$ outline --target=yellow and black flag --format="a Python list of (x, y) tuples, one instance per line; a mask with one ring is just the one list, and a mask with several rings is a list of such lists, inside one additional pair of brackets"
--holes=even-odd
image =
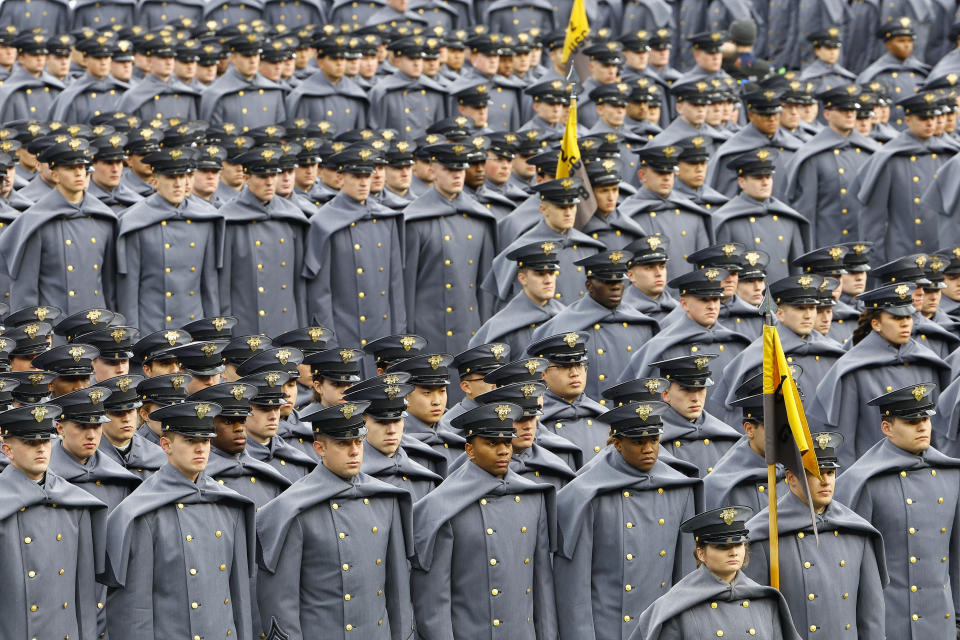
[(586, 12), (584, 0), (574, 0), (566, 32), (562, 61), (565, 65), (570, 59), (573, 54), (589, 35), (589, 24)]

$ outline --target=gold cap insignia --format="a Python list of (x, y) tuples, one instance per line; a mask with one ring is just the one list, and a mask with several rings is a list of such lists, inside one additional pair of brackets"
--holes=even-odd
[(912, 394), (917, 402), (920, 402), (927, 393), (927, 387), (923, 385), (918, 385), (912, 388)]
[(205, 403), (197, 403), (194, 408), (198, 419), (202, 419), (206, 417), (210, 410), (210, 405)]
[(7, 340), (4, 338), (0, 338), (0, 351), (6, 351), (7, 349)]
[(706, 277), (708, 281), (712, 282), (716, 280), (719, 275), (719, 271), (716, 269), (709, 269), (704, 272), (704, 276)]
[(83, 347), (75, 346), (70, 348), (68, 352), (75, 362), (79, 362), (86, 351)]
[(853, 245), (852, 249), (858, 256), (863, 254), (867, 249), (866, 245), (857, 243), (859, 244), (857, 244)]
[(34, 310), (34, 314), (36, 318), (40, 321), (44, 321), (49, 313), (49, 309), (45, 307), (39, 307)]
[(571, 349), (575, 347), (579, 339), (579, 333), (571, 332), (564, 335), (563, 340), (567, 345)]
[(836, 38), (839, 34), (839, 29), (835, 28), (836, 27), (832, 27), (827, 30), (827, 31), (830, 36)]
[(368, 149), (362, 149), (357, 153), (361, 160), (365, 161), (369, 159), (372, 155), (372, 151)]
[(924, 95), (924, 100), (928, 103), (932, 103), (936, 98), (936, 96), (932, 93), (928, 93)]
[(616, 161), (612, 159), (606, 159), (601, 162), (601, 165), (605, 171), (610, 172), (614, 171), (617, 165)]
[(797, 281), (801, 288), (801, 289), (805, 290), (809, 288), (813, 281), (812, 277), (808, 276), (800, 276)]
[(537, 389), (536, 385), (532, 384), (526, 384), (521, 387), (521, 391), (525, 399), (526, 398), (530, 398), (536, 393)]
[(72, 139), (68, 142), (68, 146), (74, 151), (78, 149), (83, 145), (83, 141), (79, 139)]
[(344, 364), (351, 362), (355, 355), (355, 351), (351, 349), (342, 349), (339, 353), (341, 359)]
[(618, 251), (614, 251), (609, 255), (609, 259), (611, 263), (615, 265), (620, 263), (624, 256), (622, 252)]
[(401, 392), (401, 388), (399, 386), (392, 385), (384, 387), (384, 394), (388, 399), (392, 400), (399, 396)]
[(258, 336), (252, 336), (247, 339), (246, 343), (251, 351), (255, 351), (261, 347), (262, 343), (262, 339)]
[(830, 435), (826, 433), (821, 433), (816, 436), (817, 444), (821, 450), (828, 448), (829, 444), (830, 444), (832, 439)]
[(691, 139), (691, 143), (692, 143), (694, 147), (698, 149), (704, 145), (705, 139), (702, 137), (698, 136)]
[(728, 526), (732, 525), (736, 518), (736, 509), (729, 508), (727, 509), (723, 509), (720, 516), (724, 523)]
[(498, 405), (495, 410), (498, 417), (501, 421), (505, 421), (510, 415), (511, 409), (509, 405)]
[(35, 324), (31, 324), (24, 327), (24, 333), (31, 339), (35, 338), (39, 330), (39, 326)]
[(722, 251), (726, 257), (730, 257), (735, 253), (737, 248), (734, 244), (726, 244), (722, 246)]
[(754, 251), (751, 251), (744, 254), (743, 258), (751, 267), (756, 266), (760, 258), (760, 254)]
[[(545, 254), (549, 254), (553, 252), (556, 246), (553, 242), (545, 242), (541, 244), (541, 248)], [(957, 250), (960, 251), (960, 249)]]
[(178, 149), (173, 149), (171, 150), (170, 150), (169, 154), (172, 160), (177, 161), (181, 158), (183, 153), (182, 150)]
[(720, 32), (714, 32), (710, 34), (710, 38), (715, 42), (720, 40), (723, 36), (724, 35)]
[(340, 410), (342, 414), (345, 419), (351, 419), (355, 414), (357, 410), (357, 405), (348, 403), (341, 405)]
[(769, 151), (765, 150), (766, 149), (761, 149), (756, 153), (756, 157), (761, 160), (765, 162), (770, 155)]
[(902, 27), (909, 27), (911, 24), (911, 19), (908, 17), (904, 16), (899, 19), (899, 22)]
[(668, 147), (664, 147), (662, 151), (665, 158), (669, 159), (670, 158), (676, 153), (676, 149), (675, 148), (671, 146), (666, 146)]
[(930, 268), (933, 273), (939, 273), (943, 268), (946, 264), (937, 256), (932, 256), (929, 265)]
[(910, 287), (905, 284), (901, 284), (895, 288), (895, 292), (899, 297), (902, 300), (906, 299), (907, 296), (910, 292)]
[(273, 159), (275, 155), (275, 151), (271, 149), (264, 149), (260, 154), (263, 159), (269, 162)]
[(31, 414), (38, 423), (43, 421), (48, 413), (48, 409), (43, 406), (38, 406), (31, 409)]
[(635, 409), (635, 412), (641, 420), (647, 420), (651, 414), (653, 409), (650, 405), (642, 404)]
[(312, 327), (308, 329), (308, 333), (313, 343), (314, 342), (318, 342), (324, 333), (322, 328), (318, 327)]
[(88, 393), (88, 397), (93, 405), (99, 404), (102, 399), (104, 395), (103, 391), (99, 389), (94, 389)]
[(201, 347), (201, 351), (203, 352), (205, 356), (209, 358), (216, 352), (217, 348), (217, 344), (206, 344)]
[(647, 239), (648, 246), (652, 251), (656, 251), (661, 244), (662, 243), (661, 239), (657, 236), (649, 236)]
[(438, 370), (443, 361), (443, 356), (439, 354), (435, 354), (428, 357), (428, 362), (433, 370)]
[(121, 328), (117, 328), (111, 332), (111, 336), (115, 343), (119, 343), (123, 341), (127, 333), (125, 329)]
[(706, 368), (710, 361), (710, 358), (704, 356), (700, 356), (695, 359), (695, 364), (698, 369), (702, 369)]
[(649, 379), (644, 382), (644, 385), (649, 393), (656, 393), (660, 391), (660, 380), (656, 378), (652, 378), (654, 379)]
[(267, 383), (269, 387), (273, 387), (277, 385), (281, 379), (281, 375), (276, 372), (268, 372), (264, 378)]
[(395, 375), (388, 375), (383, 378), (384, 384), (389, 385), (397, 385), (400, 381), (400, 377)]
[(919, 255), (915, 258), (915, 262), (918, 267), (922, 269), (925, 265), (927, 261), (927, 256), (923, 255)]
[(406, 351), (410, 351), (416, 343), (416, 339), (411, 336), (402, 336), (399, 341), (402, 347)]
[(185, 377), (181, 375), (178, 375), (171, 378), (171, 384), (173, 389), (176, 390), (180, 389), (185, 383)]
[(828, 253), (834, 261), (840, 261), (844, 254), (844, 249), (841, 247), (831, 247), (828, 251)]
[(102, 314), (101, 310), (93, 309), (87, 313), (85, 317), (92, 323), (97, 324)]
[(537, 360), (528, 360), (524, 365), (528, 371), (530, 375), (534, 375), (537, 371), (541, 363)]
[(462, 155), (466, 150), (466, 146), (464, 145), (453, 145), (452, 150), (455, 155)]
[(117, 380), (117, 385), (118, 389), (122, 392), (127, 392), (130, 387), (132, 382), (132, 378), (126, 377)]
[(42, 373), (28, 374), (28, 378), (32, 386), (36, 386), (40, 385), (44, 380), (44, 376)]
[(501, 344), (493, 344), (490, 350), (495, 359), (498, 360), (502, 357), (505, 351), (505, 345)]
[(824, 279), (819, 286), (818, 289), (819, 292), (824, 292), (828, 289), (829, 281), (825, 279)]
[(236, 385), (231, 388), (230, 392), (237, 401), (241, 401), (243, 399), (246, 389), (243, 385)]
[(176, 331), (169, 331), (164, 334), (164, 337), (168, 342), (170, 346), (175, 346), (180, 336), (180, 334)]
[(227, 322), (226, 318), (220, 317), (211, 319), (211, 323), (215, 329), (219, 332), (226, 326)]
[(282, 365), (287, 365), (289, 359), (291, 355), (290, 351), (286, 349), (281, 349), (275, 353), (275, 357)]

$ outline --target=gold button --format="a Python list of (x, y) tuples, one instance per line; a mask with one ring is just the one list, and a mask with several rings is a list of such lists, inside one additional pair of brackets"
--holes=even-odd
[(30, 610), (32, 612), (36, 612), (38, 609), (37, 605), (31, 605)]
[(665, 557), (667, 553), (665, 550), (661, 550), (659, 553), (660, 558), (661, 557)]
[(197, 570), (195, 568), (191, 568), (189, 571), (190, 575), (195, 575), (197, 574)]
[(495, 588), (491, 590), (491, 595), (496, 596), (499, 594), (499, 593), (498, 589)]
[(352, 631), (353, 627), (352, 624), (348, 624), (346, 625), (345, 626), (345, 630), (348, 631)]
[(799, 532), (797, 535), (797, 536), (799, 539), (803, 539), (805, 536), (806, 535), (802, 532)]
[(27, 576), (30, 578), (34, 578), (36, 575), (35, 571), (31, 571), (28, 571)]
[(24, 543), (26, 544), (30, 544), (32, 542), (32, 538), (30, 537), (25, 537), (24, 539)]
[(811, 564), (808, 560), (806, 563), (805, 561), (803, 567), (808, 569), (811, 568)]
[(916, 563), (917, 562), (917, 558), (915, 556), (911, 556), (909, 560), (911, 564), (912, 563)]
[(225, 571), (226, 570), (226, 566), (225, 564), (221, 564), (219, 567), (219, 568), (221, 571)]
[(498, 619), (494, 619), (493, 622), (493, 626), (499, 626), (500, 624), (500, 620)]
[(817, 629), (816, 625), (810, 625), (809, 629), (810, 629), (811, 632), (815, 632)]
[(491, 558), (489, 561), (489, 563), (491, 566), (495, 566), (497, 564), (497, 560), (495, 558)]
[(191, 603), (191, 608), (194, 609), (198, 609), (198, 603), (194, 602)]
[(628, 584), (624, 586), (625, 591), (630, 591), (632, 590), (632, 586)]
[(346, 571), (349, 569), (349, 565), (345, 563), (342, 566), (342, 570), (345, 571)]
[(811, 593), (809, 594), (808, 595), (808, 600), (813, 601), (815, 598), (815, 594)]
[(631, 522), (627, 522), (625, 526), (626, 526), (627, 529), (632, 529), (633, 527), (633, 523)]
[(719, 637), (723, 637), (724, 633), (722, 630), (717, 630), (716, 634), (718, 638)]
[(344, 596), (344, 600), (349, 601), (351, 598), (350, 594), (345, 594)]

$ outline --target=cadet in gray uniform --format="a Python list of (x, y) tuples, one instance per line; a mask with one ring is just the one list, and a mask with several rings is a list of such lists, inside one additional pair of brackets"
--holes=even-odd
[(418, 632), (423, 640), (448, 639), (481, 640), (508, 631), (511, 640), (557, 637), (556, 606), (550, 555), (556, 544), (551, 533), (555, 516), (553, 508), (554, 487), (525, 480), (510, 469), (514, 421), (522, 417), (521, 407), (507, 403), (496, 403), (475, 408), (455, 419), (453, 426), (467, 438), (466, 450), (469, 460), (451, 474), (438, 488), (416, 503), (414, 511), (414, 550), (411, 586)]
[(173, 74), (174, 64), (173, 39), (168, 35), (145, 34), (152, 37), (144, 42), (142, 52), (148, 56), (150, 73), (145, 76), (124, 93), (117, 107), (125, 113), (138, 116), (146, 123), (155, 119), (178, 118), (183, 121), (196, 120), (199, 112), (200, 93), (181, 81)]
[(352, 79), (345, 76), (346, 58), (349, 48), (349, 38), (343, 34), (318, 38), (313, 44), (317, 51), (317, 70), (301, 82), (286, 98), (286, 111), (289, 118), (304, 118), (311, 121), (329, 121), (339, 131), (365, 128), (367, 119), (368, 102), (366, 91)]
[(691, 541), (679, 534), (679, 523), (696, 513), (699, 502), (700, 480), (687, 477), (658, 460), (661, 416), (669, 408), (662, 402), (629, 402), (604, 414), (602, 419), (609, 428), (614, 442), (558, 494), (557, 513), (561, 546), (555, 559), (555, 573), (558, 601), (562, 603), (558, 610), (561, 639), (627, 637), (636, 627), (639, 614), (692, 568)]
[(879, 409), (881, 440), (862, 454), (839, 478), (837, 485), (836, 499), (876, 526), (883, 536), (891, 585), (884, 591), (886, 637), (910, 639), (953, 637), (956, 632), (956, 614), (960, 598), (960, 566), (955, 562), (960, 544), (960, 495), (958, 491), (960, 461), (946, 456), (931, 446), (930, 416), (934, 414), (937, 385), (931, 382), (910, 384), (870, 400), (868, 404)]
[[(860, 638), (885, 638), (884, 589), (888, 584), (883, 539), (877, 529), (848, 507), (833, 499), (839, 464), (835, 451), (844, 443), (841, 434), (824, 432), (812, 434), (821, 478), (805, 471), (805, 479), (800, 479), (787, 469), (785, 478), (790, 490), (778, 500), (777, 525), (780, 536), (780, 590), (786, 599), (794, 621), (804, 638), (817, 638), (825, 632)], [(751, 561), (746, 573), (762, 584), (769, 579), (769, 512), (765, 508), (748, 521)], [(818, 541), (815, 537), (802, 482), (807, 484), (816, 516), (816, 527), (822, 535)]]
[(122, 375), (99, 382), (97, 386), (105, 388), (112, 393), (103, 401), (108, 421), (103, 423), (103, 436), (100, 441), (99, 450), (142, 480), (156, 472), (166, 461), (166, 457), (161, 448), (137, 432), (137, 411), (142, 405), (137, 389), (138, 385), (144, 378), (138, 375)]
[(781, 640), (801, 640), (796, 631), (785, 599), (776, 589), (756, 583), (741, 570), (746, 559), (748, 536), (746, 521), (754, 514), (750, 508), (739, 506), (726, 506), (694, 516), (681, 524), (681, 532), (692, 534), (696, 545), (695, 551), (698, 568), (691, 572), (643, 612), (629, 640), (679, 640), (708, 637), (754, 637)]
[(115, 43), (108, 35), (99, 35), (81, 40), (75, 46), (83, 55), (86, 69), (86, 73), (69, 84), (65, 90), (59, 93), (50, 108), (49, 119), (71, 123), (88, 123), (91, 119), (115, 108), (120, 97), (130, 86), (126, 83), (118, 80), (110, 75), (111, 60)]
[(141, 423), (136, 433), (152, 444), (159, 446), (162, 433), (162, 425), (150, 417), (154, 411), (167, 405), (182, 402), (185, 398), (185, 386), (192, 377), (185, 374), (174, 373), (156, 376), (142, 380), (137, 386), (137, 392), (143, 402), (138, 409), (138, 415)]
[(423, 75), (424, 36), (412, 36), (395, 40), (389, 44), (395, 70), (391, 75), (383, 77), (373, 86), (368, 95), (370, 106), (368, 126), (379, 129), (395, 129), (408, 139), (419, 137), (434, 122), (443, 118), (446, 112), (446, 91), (433, 80)]
[(17, 47), (18, 60), (9, 76), (4, 79), (0, 92), (0, 121), (7, 123), (17, 120), (47, 120), (54, 100), (64, 87), (63, 83), (45, 70), (45, 65), (48, 51), (46, 34), (23, 30), (12, 42)]
[(162, 425), (161, 443), (169, 461), (114, 510), (107, 522), (105, 571), (98, 579), (109, 587), (107, 608), (112, 611), (108, 621), (109, 635), (116, 638), (227, 637), (248, 640), (254, 638), (250, 613), (253, 607), (250, 590), (255, 546), (254, 502), (215, 482), (205, 473), (211, 438), (216, 436), (212, 421), (220, 411), (219, 405), (202, 402), (185, 402), (153, 411), (151, 418)]
[(7, 273), (12, 277), (11, 297), (19, 305), (56, 305), (68, 314), (91, 308), (113, 307), (115, 272), (114, 237), (117, 218), (111, 209), (87, 193), (88, 177), (87, 170), (93, 154), (87, 142), (79, 138), (71, 138), (46, 148), (39, 157), (40, 161), (48, 164), (56, 176), (57, 186), (14, 221), (0, 237), (0, 252), (4, 256)]
[(196, 168), (199, 152), (190, 148), (176, 148), (153, 152), (143, 159), (152, 168), (158, 191), (129, 209), (122, 215), (117, 232), (118, 308), (130, 323), (147, 333), (180, 326), (187, 322), (219, 314), (220, 304), (218, 269), (223, 262), (224, 216), (212, 206), (197, 198), (189, 198), (192, 175)]
[(102, 502), (48, 470), (51, 453), (51, 440), (56, 437), (54, 422), (60, 412), (59, 405), (40, 404), (9, 409), (0, 414), (0, 433), (3, 437), (2, 451), (10, 462), (0, 475), (0, 537), (3, 541), (0, 570), (4, 586), (4, 633), (16, 638), (97, 637), (97, 594), (95, 573), (101, 565), (106, 507)]
[(408, 492), (362, 473), (366, 402), (349, 402), (330, 408), (314, 407), (304, 413), (304, 420), (313, 424), (317, 454), (323, 462), (315, 470), (259, 511), (257, 532), (259, 567), (257, 590), (264, 632), (295, 640), (319, 637), (334, 628), (336, 637), (388, 638), (397, 639), (410, 637), (415, 627), (412, 615), (407, 557), (412, 553), (411, 502)]
[(231, 53), (231, 67), (210, 86), (204, 89), (200, 103), (199, 114), (202, 119), (215, 126), (230, 123), (239, 124), (243, 132), (287, 120), (284, 99), (285, 92), (281, 86), (269, 80), (259, 73), (260, 56), (264, 42), (259, 36), (251, 33), (237, 36), (228, 41)]

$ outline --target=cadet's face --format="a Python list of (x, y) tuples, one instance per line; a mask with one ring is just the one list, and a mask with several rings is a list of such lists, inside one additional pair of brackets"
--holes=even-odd
[(673, 188), (676, 174), (672, 171), (668, 172), (660, 172), (648, 167), (643, 167), (638, 170), (638, 174), (643, 185), (649, 190), (662, 197), (667, 197), (671, 192)]
[(319, 401), (323, 407), (329, 407), (341, 404), (346, 391), (353, 383), (333, 381), (325, 378), (321, 378), (313, 381), (313, 388), (320, 397)]
[(721, 545), (707, 544), (697, 547), (696, 551), (698, 559), (712, 573), (721, 579), (731, 583), (738, 571), (742, 568), (746, 554), (746, 546), (743, 542), (737, 544)]
[(556, 291), (557, 271), (539, 271), (527, 269), (522, 269), (518, 271), (518, 279), (525, 293), (536, 303), (541, 306), (546, 304), (549, 300), (554, 298)]
[(563, 109), (561, 104), (557, 103), (555, 104), (538, 101), (533, 103), (533, 107), (535, 112), (538, 116), (549, 124), (554, 125), (559, 123), (563, 114)]
[(818, 306), (815, 324), (815, 330), (822, 335), (827, 335), (832, 325), (833, 311), (833, 306)]
[(814, 50), (815, 56), (820, 60), (829, 65), (834, 64), (839, 60), (840, 48), (836, 47), (816, 47)]
[(707, 391), (706, 387), (699, 388), (695, 387), (686, 387), (676, 383), (672, 383), (662, 394), (663, 401), (669, 404), (675, 411), (688, 420), (694, 420), (700, 417), (704, 409), (704, 405)]
[(195, 392), (214, 385), (220, 384), (222, 375), (218, 373), (211, 375), (207, 375), (191, 374), (192, 378), (186, 387), (186, 394), (189, 395)]
[(499, 69), (500, 56), (487, 55), (480, 53), (471, 53), (470, 58), (471, 64), (481, 73), (488, 76), (494, 75)]
[(947, 286), (943, 291), (943, 294), (951, 300), (960, 300), (960, 274), (944, 274), (944, 281)]
[(932, 116), (928, 117), (922, 117), (915, 115), (908, 115), (904, 118), (911, 133), (922, 140), (925, 140), (934, 134), (936, 126), (936, 118)]
[(805, 104), (800, 107), (800, 118), (805, 122), (812, 125), (816, 120), (819, 114), (819, 103), (813, 104)]
[(706, 175), (707, 161), (697, 163), (680, 161), (678, 167), (677, 177), (688, 186), (694, 189), (698, 189), (703, 185)]
[(774, 135), (779, 127), (780, 120), (778, 113), (768, 114), (759, 114), (749, 110), (748, 115), (748, 119), (759, 131), (765, 135), (770, 136)]
[(890, 343), (896, 345), (902, 345), (909, 341), (912, 333), (913, 325), (913, 320), (912, 316), (901, 317), (893, 315), (883, 310), (879, 317), (871, 320), (871, 326), (873, 330)]
[(465, 170), (461, 169), (450, 169), (438, 163), (431, 163), (434, 175), (434, 180), (433, 184), (440, 194), (449, 199), (456, 197), (463, 190), (465, 181)]
[(70, 194), (79, 194), (85, 190), (89, 183), (89, 175), (85, 165), (78, 165), (69, 167), (59, 166), (53, 169), (55, 180), (60, 188)]
[(423, 72), (423, 60), (420, 58), (409, 58), (405, 56), (394, 56), (394, 64), (399, 70), (412, 78), (419, 78)]
[(512, 165), (512, 171), (521, 178), (525, 180), (529, 180), (535, 174), (536, 170), (535, 166), (530, 164), (528, 161), (531, 156), (522, 156), (518, 154), (513, 160)]
[(565, 400), (572, 401), (579, 397), (583, 392), (585, 387), (587, 371), (587, 365), (583, 363), (570, 364), (551, 362), (542, 375), (544, 383), (549, 390)]
[(269, 202), (275, 196), (278, 182), (278, 175), (274, 174), (261, 175), (244, 173), (244, 179), (248, 188), (255, 197), (262, 202)]
[(170, 464), (188, 478), (195, 481), (200, 472), (205, 468), (209, 457), (211, 440), (208, 438), (190, 437), (174, 433), (165, 433), (160, 440), (161, 447), (168, 456)]
[(293, 193), (295, 185), (295, 177), (293, 168), (281, 172), (278, 177), (277, 190), (278, 195), (285, 198), (290, 196)]
[(124, 447), (129, 443), (133, 436), (137, 427), (137, 413), (136, 408), (124, 411), (119, 411), (107, 412), (106, 417), (109, 418), (109, 422), (103, 424), (103, 435), (113, 444), (120, 447)]
[(16, 176), (16, 165), (12, 165), (3, 172), (3, 181), (0, 185), (0, 196), (7, 198), (10, 194), (12, 192)]
[(390, 166), (386, 167), (385, 181), (388, 188), (398, 193), (404, 193), (409, 189), (413, 175), (413, 166), (406, 166), (394, 167)]
[(284, 398), (288, 403), (280, 408), (280, 418), (286, 418), (291, 414), (295, 406), (298, 393), (297, 379), (295, 378), (285, 383), (282, 387)]
[(725, 108), (723, 104), (718, 102), (712, 102), (706, 106), (706, 111), (705, 122), (712, 126), (716, 126), (722, 123), (725, 111)]
[(342, 186), (344, 174), (339, 173), (335, 170), (327, 168), (321, 168), (320, 173), (323, 183), (335, 190), (340, 190)]
[(127, 164), (134, 173), (134, 174), (146, 181), (152, 176), (152, 169), (150, 166), (143, 162), (144, 155), (130, 155), (127, 159)]
[(346, 59), (342, 57), (333, 57), (325, 56), (317, 60), (321, 70), (327, 78), (333, 82), (339, 81), (345, 73), (346, 67)]
[(517, 435), (512, 441), (513, 449), (515, 453), (529, 448), (533, 443), (536, 435), (536, 431), (539, 424), (539, 416), (526, 416), (514, 422), (514, 429)]
[(773, 186), (773, 175), (749, 175), (751, 176), (738, 177), (737, 182), (744, 194), (758, 200), (765, 200), (771, 197)]
[(645, 436), (636, 438), (617, 437), (613, 439), (614, 446), (628, 464), (637, 469), (644, 472), (650, 471), (658, 460), (660, 436)]
[(931, 446), (931, 421), (929, 417), (919, 418), (904, 418), (894, 417), (891, 423), (885, 419), (881, 423), (882, 432), (892, 444), (908, 452), (919, 455)]
[(856, 109), (830, 109), (824, 110), (824, 114), (830, 127), (840, 133), (845, 135), (850, 133), (853, 129), (856, 123)]
[(36, 75), (40, 73), (44, 68), (46, 64), (47, 54), (35, 54), (21, 53), (18, 59), (23, 68), (30, 73)]
[(510, 178), (512, 165), (512, 159), (506, 158), (498, 155), (492, 152), (488, 152), (485, 166), (486, 176), (497, 185), (501, 185), (507, 182)]
[(9, 69), (17, 59), (17, 52), (16, 47), (4, 45), (0, 47), (0, 65), (1, 65)]
[(64, 449), (75, 458), (82, 462), (93, 456), (99, 445), (102, 434), (102, 428), (100, 424), (88, 424), (80, 423), (69, 420), (63, 420), (58, 423), (57, 429), (61, 436)]
[(465, 171), (465, 185), (470, 188), (475, 189), (479, 188), (486, 181), (486, 165), (485, 161), (471, 163)]
[(260, 73), (269, 79), (275, 82), (281, 79), (282, 62), (268, 61), (261, 61), (259, 68)]
[(722, 282), (722, 291), (725, 298), (734, 295), (736, 292), (739, 279), (739, 273), (735, 271), (729, 271), (727, 277)]
[(193, 193), (205, 198), (211, 197), (219, 185), (220, 174), (220, 170), (199, 169), (192, 174), (192, 183), (191, 187)]
[(212, 421), (216, 430), (216, 435), (211, 444), (218, 449), (232, 455), (238, 454), (245, 449), (246, 439), (246, 435), (244, 426), (245, 418), (239, 417), (217, 417)]
[(147, 377), (152, 377), (176, 373), (180, 372), (179, 363), (174, 359), (166, 359), (162, 360), (154, 360), (142, 365), (144, 373)]
[(593, 78), (600, 84), (609, 84), (615, 82), (619, 76), (619, 66), (603, 64), (597, 61), (589, 61), (589, 69)]
[(171, 204), (177, 206), (181, 204), (189, 194), (192, 181), (192, 174), (172, 175), (168, 175), (155, 173), (153, 177), (156, 184), (157, 193)]
[(671, 51), (669, 47), (662, 49), (652, 49), (650, 53), (650, 64), (660, 67), (669, 64)]
[(606, 213), (610, 213), (616, 209), (620, 191), (619, 184), (607, 185), (594, 187), (594, 192), (597, 202), (597, 209), (601, 214)]
[(385, 175), (386, 165), (376, 164), (374, 167), (374, 173), (372, 174), (371, 187), (371, 193), (378, 194), (382, 192), (385, 182)]
[(783, 102), (780, 114), (780, 124), (790, 130), (794, 129), (799, 125), (800, 119), (800, 109), (798, 104)]
[(501, 75), (508, 77), (513, 74), (513, 56), (501, 56), (499, 60), (497, 72)]
[[(489, 109), (488, 105), (477, 106), (463, 105), (459, 105), (459, 112), (463, 115), (472, 119), (477, 127), (485, 127), (488, 123)], [(425, 69), (426, 75), (435, 75), (439, 68), (438, 64), (436, 71), (429, 69)]]
[(48, 55), (46, 66), (49, 72), (57, 78), (65, 78), (69, 70), (71, 60), (69, 55), (67, 56), (62, 56)]
[[(836, 479), (836, 469), (830, 468), (820, 468), (820, 479), (808, 472), (805, 473), (806, 481), (812, 499), (814, 510), (818, 513), (822, 512), (831, 502), (834, 494)], [(799, 479), (790, 472), (786, 479), (790, 488), (798, 497), (803, 495)]]
[(402, 418), (386, 421), (377, 420), (365, 414), (364, 418), (367, 429), (366, 440), (373, 447), (388, 457), (392, 457), (396, 452), (400, 446), (401, 439), (403, 435), (404, 422)]
[(640, 121), (649, 119), (649, 107), (647, 102), (637, 102), (631, 99), (627, 105), (627, 116), (635, 120)]
[(874, 118), (857, 118), (856, 129), (860, 134), (865, 135), (869, 135), (872, 130), (874, 122)]
[(738, 280), (737, 289), (737, 295), (750, 304), (757, 306), (761, 303), (766, 286), (764, 279), (752, 278), (746, 280), (742, 279)]
[(122, 177), (123, 165), (122, 160), (112, 160), (108, 161), (96, 161), (93, 165), (93, 171), (92, 178), (95, 183), (106, 189), (113, 189), (118, 185)]
[(251, 415), (247, 417), (245, 424), (246, 432), (249, 437), (262, 444), (268, 443), (271, 438), (276, 435), (279, 424), (279, 416), (280, 412), (279, 407), (254, 405), (250, 405), (251, 411)]
[(358, 70), (358, 74), (365, 79), (369, 79), (375, 76), (379, 65), (379, 62), (376, 56), (363, 56), (359, 61)]
[(617, 128), (623, 124), (626, 116), (626, 106), (613, 104), (601, 104), (597, 106), (597, 113), (600, 119), (610, 127)]
[(161, 57), (153, 56), (149, 58), (149, 68), (151, 73), (162, 79), (166, 80), (172, 74), (174, 66), (174, 59), (172, 56), (168, 57)]
[(231, 60), (238, 73), (245, 77), (253, 77), (258, 71), (260, 62), (260, 58), (259, 54), (251, 55), (243, 55), (235, 53), (231, 55)]
[(576, 205), (560, 205), (545, 201), (541, 201), (540, 210), (544, 214), (546, 225), (556, 232), (563, 233), (573, 228), (575, 222), (576, 212)]
[(511, 439), (505, 438), (494, 439), (476, 436), (469, 440), (465, 446), (465, 451), (470, 460), (475, 464), (492, 475), (499, 477), (504, 476), (509, 469), (509, 465), (513, 450)]
[(132, 76), (133, 66), (133, 61), (111, 61), (110, 66), (110, 74), (115, 78), (124, 82), (129, 81)]
[(803, 305), (781, 304), (779, 307), (776, 315), (782, 324), (795, 333), (802, 336), (806, 336), (813, 330), (816, 317), (816, 305)]
[(359, 202), (364, 202), (370, 194), (372, 182), (372, 174), (357, 174), (345, 172), (341, 174), (343, 181), (340, 190), (346, 195)]
[(316, 181), (318, 173), (318, 166), (315, 162), (311, 164), (298, 166), (295, 170), (295, 174), (296, 186), (302, 190), (309, 191)]
[(408, 403), (407, 410), (409, 414), (429, 425), (433, 425), (439, 421), (445, 411), (447, 400), (447, 386), (418, 386), (406, 397)]
[(352, 478), (359, 473), (363, 458), (363, 438), (341, 439), (335, 439), (327, 437), (322, 437), (314, 441), (314, 449), (321, 458), (324, 466), (332, 472), (342, 478)]
[(681, 117), (688, 123), (694, 127), (698, 127), (705, 122), (707, 109), (706, 105), (696, 104), (686, 101), (681, 101), (677, 103), (677, 114)]
[(631, 267), (628, 272), (628, 276), (633, 286), (649, 297), (654, 298), (658, 297), (663, 291), (666, 285), (667, 273), (667, 267), (665, 262), (639, 264)]
[[(865, 290), (867, 278), (866, 272), (853, 272), (840, 275), (841, 287), (841, 292), (851, 296), (857, 296)], [(960, 284), (960, 278), (957, 278), (958, 284)]]
[(3, 440), (2, 451), (10, 460), (11, 464), (22, 472), (33, 481), (39, 481), (45, 473), (49, 464), (52, 445), (51, 440), (23, 440), (13, 437), (8, 437)]
[(903, 35), (886, 40), (885, 44), (888, 51), (894, 56), (903, 61), (912, 54), (914, 49), (914, 40), (912, 36)]
[(680, 298), (681, 306), (689, 317), (700, 325), (708, 328), (714, 325), (719, 313), (721, 302), (721, 298), (702, 298), (692, 295), (685, 295)]
[(920, 310), (923, 315), (930, 318), (937, 310), (941, 301), (942, 290), (936, 289), (938, 290), (923, 290), (923, 295)]
[(609, 309), (615, 309), (620, 305), (627, 280), (603, 280), (595, 278), (587, 278), (586, 283), (587, 293), (599, 304)]
[(718, 52), (714, 53), (707, 52), (694, 47), (693, 51), (695, 62), (697, 65), (709, 73), (717, 72), (722, 67), (722, 53)]
[(90, 380), (89, 376), (59, 376), (49, 383), (49, 386), (53, 396), (56, 397), (78, 390), (86, 388), (90, 386)]
[(93, 58), (89, 56), (85, 58), (86, 62), (86, 68), (91, 75), (98, 79), (103, 79), (109, 73), (111, 66), (111, 58)]
[(197, 62), (195, 61), (185, 61), (175, 60), (174, 67), (174, 74), (179, 78), (185, 81), (190, 81), (196, 76)]

